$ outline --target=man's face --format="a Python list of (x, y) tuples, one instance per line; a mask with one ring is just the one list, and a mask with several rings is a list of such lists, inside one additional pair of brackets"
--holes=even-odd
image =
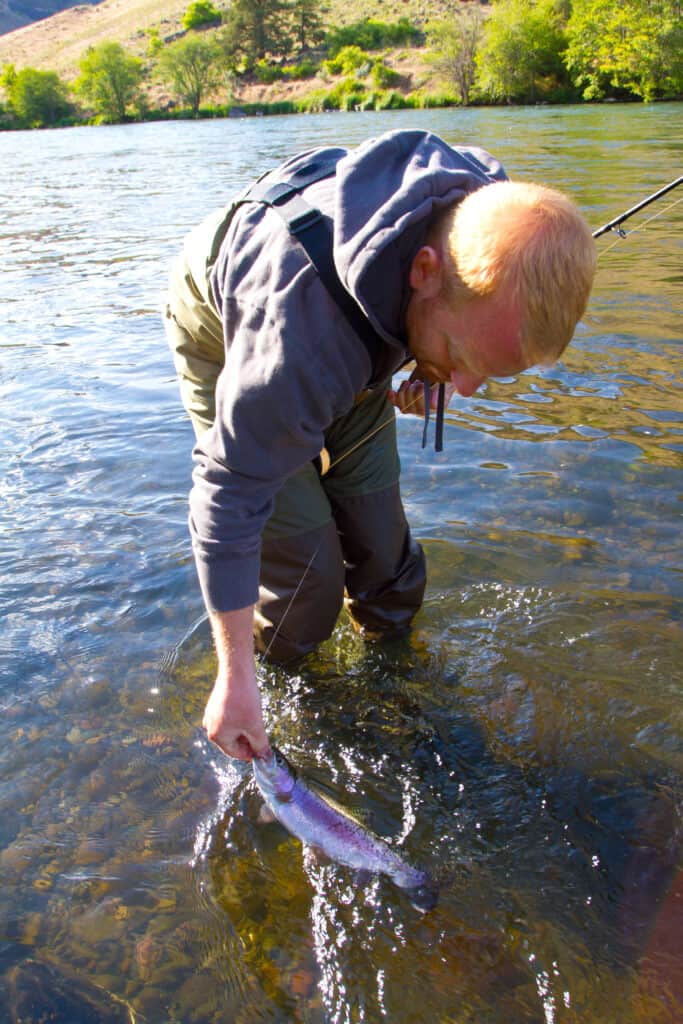
[(461, 396), (470, 397), (488, 377), (515, 375), (528, 368), (521, 347), (521, 322), (515, 304), (504, 295), (468, 299), (456, 309), (439, 296), (423, 299), (413, 292), (407, 308), (407, 331), (410, 351), (415, 359), (419, 376), (431, 383), (450, 382)]
[(439, 250), (426, 245), (417, 254), (411, 268), (410, 281), (412, 290), (407, 309), (406, 322), (409, 347), (417, 365), (417, 376), (432, 383), (451, 383), (460, 395), (470, 397), (488, 377), (515, 375), (530, 367), (521, 350), (521, 316), (514, 298), (504, 289), (493, 295), (462, 300), (456, 305), (450, 304), (442, 294), (443, 261)]

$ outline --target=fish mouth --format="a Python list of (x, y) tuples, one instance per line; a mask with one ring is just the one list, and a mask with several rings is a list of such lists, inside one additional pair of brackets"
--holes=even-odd
[(280, 802), (286, 802), (291, 799), (296, 783), (296, 772), (279, 750), (272, 745), (265, 756), (254, 756), (253, 761), (253, 768), (256, 780), (266, 786), (271, 796)]

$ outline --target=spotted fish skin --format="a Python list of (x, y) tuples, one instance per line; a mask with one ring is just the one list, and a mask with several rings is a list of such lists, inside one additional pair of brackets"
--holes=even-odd
[(253, 771), (258, 788), (269, 810), (284, 827), (304, 844), (320, 851), (330, 860), (352, 868), (361, 873), (379, 874), (387, 876), (401, 889), (405, 891), (415, 906), (422, 911), (431, 910), (437, 901), (437, 888), (429, 873), (412, 866), (384, 841), (343, 810), (330, 802), (320, 793), (308, 786), (277, 748), (272, 748), (266, 756), (253, 759)]

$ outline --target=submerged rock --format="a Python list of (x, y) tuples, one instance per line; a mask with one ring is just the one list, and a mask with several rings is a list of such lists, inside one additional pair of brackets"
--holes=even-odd
[(134, 1024), (135, 1016), (131, 1008), (106, 991), (48, 963), (28, 958), (10, 969), (6, 976), (6, 989), (7, 1007), (11, 1024), (107, 1024)]

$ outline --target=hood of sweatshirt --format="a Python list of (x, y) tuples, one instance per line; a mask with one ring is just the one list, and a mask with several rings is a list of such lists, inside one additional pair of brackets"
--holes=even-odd
[(409, 297), (408, 273), (415, 254), (425, 242), (432, 223), (444, 209), (480, 187), (507, 178), (501, 164), (483, 149), (471, 147), (452, 147), (432, 133), (415, 130), (398, 130), (366, 142), (343, 157), (337, 166), (334, 214), (334, 260), (340, 279), (362, 308), (377, 332), (390, 344), (405, 344), (404, 329), (405, 312)]

